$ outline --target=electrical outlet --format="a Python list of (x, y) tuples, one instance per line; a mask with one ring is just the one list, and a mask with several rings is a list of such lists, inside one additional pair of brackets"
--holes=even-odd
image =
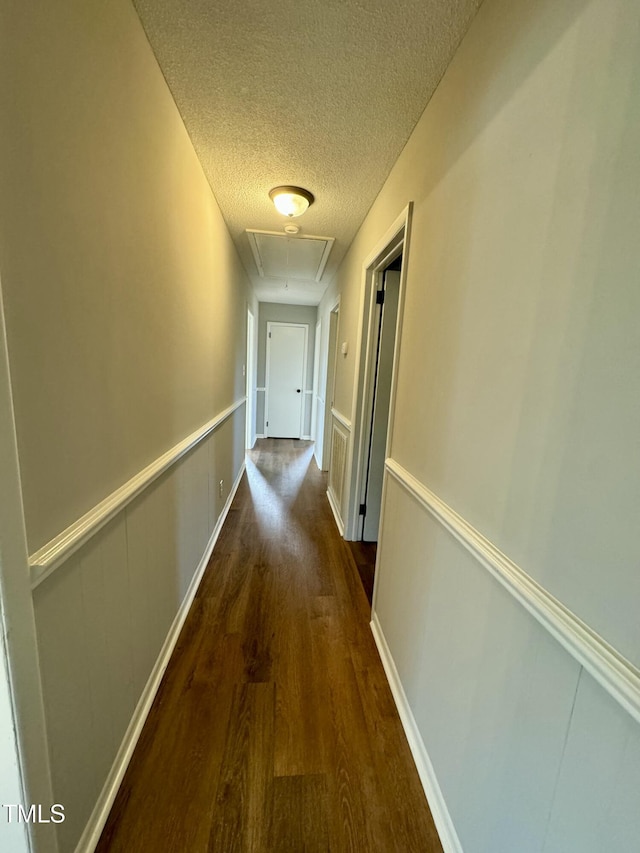
[(245, 377), (246, 373), (246, 368), (245, 364), (243, 364), (242, 371), (242, 376)]
[(222, 478), (219, 482), (219, 495), (222, 499), (224, 492), (224, 481)]

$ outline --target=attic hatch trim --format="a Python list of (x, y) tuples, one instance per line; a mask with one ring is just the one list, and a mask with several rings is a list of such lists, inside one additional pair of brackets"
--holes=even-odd
[[(258, 236), (272, 236), (292, 241), (299, 240), (326, 242), (326, 245), (318, 266), (315, 276), (315, 282), (319, 283), (322, 277), (330, 253), (336, 238), (316, 235), (291, 236), (279, 231), (272, 231), (257, 229), (246, 229), (246, 232), (256, 265), (259, 274), (261, 278), (281, 278), (285, 281), (287, 277), (277, 276), (266, 276), (264, 270), (256, 238)], [(301, 279), (296, 279), (296, 281), (301, 281)]]

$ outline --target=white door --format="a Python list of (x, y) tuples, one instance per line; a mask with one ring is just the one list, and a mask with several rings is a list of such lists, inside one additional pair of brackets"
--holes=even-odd
[(279, 323), (268, 323), (267, 351), (266, 402), (266, 435), (270, 437), (300, 438), (302, 434), (302, 422), (308, 329), (306, 325)]

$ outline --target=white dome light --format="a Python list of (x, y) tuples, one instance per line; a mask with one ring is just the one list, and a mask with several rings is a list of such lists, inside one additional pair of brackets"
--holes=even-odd
[(314, 196), (308, 191), (302, 188), (291, 186), (280, 186), (270, 190), (269, 195), (278, 211), (282, 214), (290, 218), (297, 217), (303, 214), (314, 201)]

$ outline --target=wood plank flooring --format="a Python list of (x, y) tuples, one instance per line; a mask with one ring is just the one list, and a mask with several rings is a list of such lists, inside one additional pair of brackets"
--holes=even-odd
[(374, 583), (377, 543), (373, 542), (355, 541), (351, 541), (347, 543), (350, 549), (368, 601), (371, 605), (372, 601)]
[(370, 609), (348, 545), (339, 537), (325, 494), (326, 480), (313, 461), (310, 442), (265, 439), (248, 456), (247, 469), (97, 847), (98, 853), (294, 853), (328, 851), (339, 853), (441, 853), (441, 847), (369, 628)]

